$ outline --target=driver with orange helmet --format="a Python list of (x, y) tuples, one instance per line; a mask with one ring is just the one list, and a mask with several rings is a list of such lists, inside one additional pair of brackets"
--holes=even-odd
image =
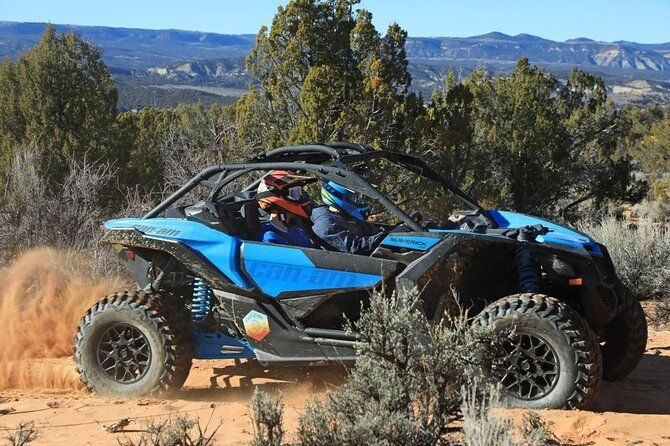
[(299, 176), (284, 170), (275, 170), (268, 173), (261, 181), (258, 187), (256, 197), (261, 208), (269, 213), (269, 219), (263, 226), (257, 237), (258, 241), (269, 243), (291, 245), (303, 247), (315, 247), (305, 231), (296, 224), (299, 218), (309, 219), (312, 203), (307, 194), (303, 191), (303, 187), (310, 178)]

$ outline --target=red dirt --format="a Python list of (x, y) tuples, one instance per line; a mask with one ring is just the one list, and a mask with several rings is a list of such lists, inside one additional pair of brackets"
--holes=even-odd
[(42, 248), (27, 252), (8, 267), (0, 270), (0, 323), (2, 338), (0, 345), (0, 390), (7, 388), (77, 388), (77, 382), (69, 368), (51, 367), (33, 373), (23, 360), (35, 358), (64, 357), (72, 353), (72, 337), (77, 324), (88, 307), (99, 298), (119, 287), (120, 280), (113, 278), (97, 281), (87, 277), (83, 272), (89, 267), (75, 253)]

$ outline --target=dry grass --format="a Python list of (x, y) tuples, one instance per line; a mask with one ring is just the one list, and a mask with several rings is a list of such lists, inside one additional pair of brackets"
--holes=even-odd
[(33, 248), (47, 246), (85, 253), (94, 261), (93, 272), (103, 276), (112, 268), (117, 267), (118, 263), (108, 249), (99, 246), (98, 241), (102, 233), (102, 224), (108, 213), (100, 206), (113, 175), (113, 168), (108, 164), (102, 163), (70, 161), (69, 173), (57, 190), (49, 190), (49, 177), (40, 173), (40, 150), (33, 145), (15, 151), (11, 164), (5, 189), (0, 192), (0, 265), (8, 263), (22, 253)]
[(38, 436), (39, 432), (34, 426), (34, 421), (26, 422), (22, 421), (15, 429), (11, 430), (8, 429), (6, 434), (4, 438), (10, 445), (15, 446), (23, 446), (34, 441)]
[(543, 420), (538, 412), (531, 410), (524, 412), (521, 429), (522, 435), (528, 446), (535, 446), (556, 445), (560, 444), (552, 429), (553, 426), (553, 422), (547, 422)]
[(628, 228), (626, 224), (613, 218), (606, 218), (602, 222), (596, 223), (582, 224), (580, 229), (588, 234), (597, 241), (607, 246), (619, 276), (639, 300), (670, 298), (670, 234), (667, 228), (649, 225), (642, 225), (635, 229)]
[(211, 417), (204, 426), (201, 423), (200, 419), (195, 419), (185, 415), (180, 414), (157, 421), (150, 421), (146, 426), (139, 438), (135, 439), (131, 439), (127, 437), (118, 441), (120, 446), (211, 446), (215, 444), (213, 439), (224, 422), (220, 421), (210, 430)]
[(478, 393), (475, 386), (463, 391), (463, 401), (461, 405), (461, 409), (463, 416), (463, 443), (468, 446), (522, 446), (517, 440), (514, 425), (510, 420), (506, 418), (498, 411), (493, 411), (500, 406), (500, 397), (497, 388), (493, 387), (482, 395)]

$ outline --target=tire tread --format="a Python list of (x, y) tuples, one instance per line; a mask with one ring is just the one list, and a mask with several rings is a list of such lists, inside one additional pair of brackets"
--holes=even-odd
[(183, 385), (191, 368), (193, 356), (193, 344), (188, 317), (173, 296), (131, 290), (133, 291), (120, 291), (104, 297), (91, 307), (87, 311), (81, 320), (74, 337), (74, 344), (73, 348), (77, 371), (84, 386), (92, 392), (96, 392), (96, 384), (90, 379), (88, 371), (82, 365), (82, 348), (80, 348), (85, 332), (96, 316), (112, 306), (119, 307), (126, 306), (138, 313), (159, 332), (167, 355), (163, 370), (157, 384), (143, 393), (148, 396), (161, 396), (177, 390)]
[(597, 337), (582, 317), (565, 303), (555, 298), (540, 294), (525, 293), (508, 296), (491, 304), (482, 311), (474, 323), (481, 327), (491, 326), (496, 319), (517, 315), (534, 314), (540, 318), (551, 322), (567, 336), (570, 345), (574, 349), (578, 374), (575, 384), (575, 390), (566, 402), (565, 407), (571, 409), (582, 407), (593, 397), (602, 375), (602, 361), (600, 349)]

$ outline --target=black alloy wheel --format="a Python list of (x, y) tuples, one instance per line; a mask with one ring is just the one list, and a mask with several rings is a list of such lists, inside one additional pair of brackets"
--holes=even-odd
[(98, 361), (104, 373), (117, 382), (127, 384), (140, 380), (146, 373), (149, 367), (151, 359), (151, 352), (148, 340), (144, 334), (135, 327), (127, 324), (119, 323), (108, 328), (103, 334), (98, 344)]
[(503, 354), (501, 360), (501, 367), (499, 371), (499, 381), (505, 390), (515, 395), (520, 399), (532, 400), (544, 397), (552, 391), (558, 379), (560, 371), (560, 366), (555, 353), (550, 345), (540, 337), (530, 334), (513, 334), (502, 343)]

